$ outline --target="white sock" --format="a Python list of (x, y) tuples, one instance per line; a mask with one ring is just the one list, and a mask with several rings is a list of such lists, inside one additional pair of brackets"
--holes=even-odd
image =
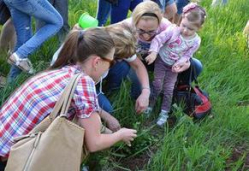
[(166, 114), (168, 114), (168, 111), (164, 110), (161, 110), (161, 113)]

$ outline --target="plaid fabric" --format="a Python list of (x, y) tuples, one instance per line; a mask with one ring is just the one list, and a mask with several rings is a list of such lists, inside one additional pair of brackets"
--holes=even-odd
[[(47, 116), (50, 114), (64, 89), (72, 76), (77, 73), (82, 72), (78, 66), (70, 66), (60, 69), (41, 73), (34, 77), (29, 80), (13, 93), (9, 99), (5, 103), (0, 110), (0, 156), (6, 157), (10, 150), (12, 143), (11, 141), (14, 137), (26, 134), (31, 130), (40, 122)], [(95, 83), (89, 76), (82, 74), (82, 77), (79, 82), (76, 88), (75, 92), (68, 114), (68, 118), (72, 119), (75, 114), (80, 118), (86, 118), (90, 116), (93, 111), (97, 111), (99, 108), (97, 97), (95, 89)]]

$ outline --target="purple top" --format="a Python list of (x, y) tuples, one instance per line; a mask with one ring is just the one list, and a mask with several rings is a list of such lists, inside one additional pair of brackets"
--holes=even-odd
[(196, 34), (193, 38), (189, 39), (185, 39), (180, 33), (180, 28), (175, 25), (172, 25), (158, 35), (153, 39), (150, 48), (149, 52), (153, 51), (159, 53), (160, 56), (164, 62), (170, 65), (172, 65), (178, 60), (181, 58), (185, 58), (187, 62), (187, 60), (189, 60), (198, 49), (200, 45), (201, 41), (200, 37)]

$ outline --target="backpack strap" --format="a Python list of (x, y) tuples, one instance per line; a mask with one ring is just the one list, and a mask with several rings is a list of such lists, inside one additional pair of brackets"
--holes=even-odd
[(196, 71), (195, 65), (194, 67), (192, 60), (193, 62), (193, 59), (190, 60), (191, 64), (190, 62), (190, 68), (191, 70), (190, 71), (189, 84), (191, 87), (191, 82), (193, 76), (193, 80), (198, 87), (198, 83)]

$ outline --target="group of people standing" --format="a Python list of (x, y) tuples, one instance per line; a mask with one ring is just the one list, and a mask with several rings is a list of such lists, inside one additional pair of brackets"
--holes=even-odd
[[(179, 26), (174, 25), (163, 16), (162, 10), (157, 3), (150, 1), (143, 2), (134, 0), (129, 3), (125, 0), (114, 1), (110, 0), (112, 4), (112, 14), (117, 6), (128, 5), (127, 9), (133, 10), (131, 18), (117, 17), (110, 26), (82, 30), (76, 27), (69, 33), (52, 65), (49, 69), (32, 77), (16, 90), (2, 106), (0, 110), (0, 167), (4, 168), (12, 145), (12, 138), (28, 133), (51, 112), (61, 93), (73, 75), (78, 73), (82, 74), (75, 91), (67, 117), (71, 119), (77, 116), (79, 125), (85, 128), (85, 142), (87, 149), (91, 152), (98, 151), (109, 147), (120, 141), (125, 142), (129, 147), (136, 136), (136, 130), (122, 127), (116, 118), (109, 113), (113, 113), (113, 109), (108, 99), (102, 92), (102, 79), (108, 79), (106, 88), (110, 91), (119, 88), (123, 80), (129, 77), (132, 82), (131, 95), (135, 100), (135, 109), (138, 114), (145, 113), (149, 117), (160, 93), (163, 93), (163, 100), (157, 124), (162, 127), (167, 122), (168, 114), (170, 110), (174, 84), (176, 82), (178, 73), (186, 72), (190, 65), (194, 66), (198, 76), (203, 68), (199, 60), (193, 58), (193, 54), (198, 50), (201, 41), (196, 32), (200, 29), (206, 18), (206, 13), (204, 9), (195, 3), (191, 3), (183, 8), (182, 19)], [(61, 16), (49, 2), (41, 0), (36, 1), (28, 0), (4, 0), (10, 10), (12, 19), (17, 33), (17, 43), (13, 53), (9, 56), (8, 61), (12, 66), (10, 77), (13, 78), (21, 71), (33, 73), (33, 68), (28, 56), (32, 52), (46, 40), (60, 30), (63, 24), (63, 20)], [(46, 22), (33, 36), (31, 33), (31, 16)], [(105, 120), (110, 130), (104, 133), (100, 132), (101, 119)], [(148, 72), (154, 72), (154, 79), (150, 85)]]

